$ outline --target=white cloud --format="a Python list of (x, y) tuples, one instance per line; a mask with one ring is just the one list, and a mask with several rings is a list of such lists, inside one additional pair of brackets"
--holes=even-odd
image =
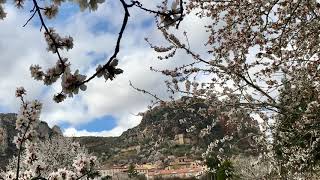
[(109, 131), (108, 131), (90, 132), (86, 130), (78, 130), (74, 128), (70, 127), (72, 128), (66, 128), (63, 133), (65, 135), (63, 136), (71, 137), (88, 136), (106, 136), (104, 137), (111, 136), (117, 136), (121, 135), (122, 132), (126, 130), (127, 129), (120, 128), (122, 127), (117, 127)]

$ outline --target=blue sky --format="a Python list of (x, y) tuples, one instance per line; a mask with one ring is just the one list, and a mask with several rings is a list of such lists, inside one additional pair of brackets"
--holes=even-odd
[[(117, 126), (117, 121), (114, 117), (107, 115), (100, 118), (96, 118), (91, 121), (92, 122), (81, 124), (75, 125), (75, 128), (78, 130), (86, 130), (90, 132), (98, 131), (111, 130)], [(71, 125), (69, 123), (63, 122), (59, 125), (60, 128), (65, 129), (70, 128)]]
[[(0, 112), (19, 112), (19, 102), (14, 96), (15, 87), (23, 86), (27, 89), (29, 99), (39, 99), (43, 104), (43, 111), (40, 118), (51, 126), (60, 125), (67, 136), (81, 136), (85, 135), (102, 136), (118, 136), (124, 131), (139, 124), (141, 120), (141, 116), (135, 116), (140, 112), (145, 111), (150, 103), (151, 98), (132, 89), (129, 85), (129, 81), (133, 82), (135, 86), (157, 93), (160, 97), (167, 97), (164, 82), (165, 78), (161, 75), (150, 71), (150, 66), (162, 69), (171, 68), (179, 64), (186, 63), (191, 59), (184, 54), (178, 52), (176, 57), (168, 61), (157, 61), (158, 54), (153, 51), (144, 40), (145, 37), (161, 45), (164, 41), (160, 33), (154, 25), (154, 17), (136, 8), (130, 9), (129, 23), (122, 40), (120, 53), (118, 54), (119, 66), (125, 71), (113, 81), (106, 82), (102, 79), (95, 79), (88, 83), (88, 88), (85, 92), (81, 92), (73, 98), (69, 98), (62, 103), (57, 104), (52, 101), (53, 95), (61, 90), (60, 81), (50, 86), (44, 86), (41, 82), (33, 80), (30, 75), (29, 68), (30, 64), (38, 64), (46, 69), (55, 64), (57, 60), (56, 55), (46, 51), (46, 44), (43, 37), (43, 33), (39, 31), (39, 21), (37, 17), (26, 27), (21, 27), (30, 16), (29, 10), (31, 6), (27, 5), (24, 9), (18, 9), (7, 3), (5, 9), (8, 14), (4, 21), (0, 21), (0, 39), (1, 64), (0, 71)], [(118, 1), (108, 1), (99, 6), (98, 11), (80, 11), (78, 6), (72, 3), (64, 3), (56, 19), (51, 20), (45, 19), (48, 27), (53, 26), (61, 36), (72, 36), (74, 40), (74, 48), (68, 51), (63, 51), (62, 56), (68, 58), (71, 63), (71, 70), (79, 69), (82, 73), (89, 75), (94, 73), (97, 65), (103, 64), (109, 55), (113, 53), (114, 47), (123, 16), (121, 6)], [(196, 47), (204, 51), (203, 43), (206, 36), (205, 29), (202, 34), (199, 29), (203, 24), (193, 16), (188, 16), (181, 25), (182, 31), (175, 32), (182, 35), (184, 30), (189, 31), (189, 40), (192, 47)], [(147, 7), (156, 9), (157, 1), (142, 0), (141, 2)]]

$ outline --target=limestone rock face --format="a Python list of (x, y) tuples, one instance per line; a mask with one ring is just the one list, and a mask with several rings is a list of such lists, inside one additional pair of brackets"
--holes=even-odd
[(61, 135), (62, 137), (63, 134), (60, 128), (61, 127), (54, 125), (56, 126), (51, 127), (53, 128), (51, 129), (53, 133), (57, 135)]
[(9, 158), (11, 158), (14, 154), (12, 153), (16, 151), (16, 147), (15, 146), (12, 142), (13, 142), (13, 139), (16, 134), (15, 126), (16, 114), (11, 113), (9, 114), (0, 114), (0, 169), (7, 163)]
[(1, 124), (0, 127), (0, 155), (4, 155), (5, 151), (6, 150), (8, 145), (7, 138), (7, 133), (5, 129), (1, 127)]

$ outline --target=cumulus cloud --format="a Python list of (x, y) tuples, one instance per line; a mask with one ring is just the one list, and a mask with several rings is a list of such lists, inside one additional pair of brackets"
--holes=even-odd
[(117, 136), (121, 135), (122, 132), (126, 130), (127, 129), (122, 129), (121, 127), (117, 127), (109, 131), (103, 131), (95, 132), (84, 130), (78, 130), (72, 127), (68, 128), (66, 128), (63, 133), (64, 133), (65, 136), (72, 137), (89, 136), (102, 136), (106, 137), (113, 136)]
[[(143, 39), (148, 36), (152, 41), (160, 44), (164, 42), (159, 31), (153, 26), (142, 26), (143, 22), (150, 21), (152, 16), (138, 9), (131, 11), (130, 23), (124, 35), (119, 56), (119, 66), (124, 70), (124, 74), (119, 75), (115, 80), (106, 82), (102, 79), (95, 79), (89, 83), (87, 91), (81, 92), (75, 98), (70, 98), (59, 104), (53, 103), (52, 98), (53, 94), (60, 91), (59, 82), (50, 87), (46, 87), (40, 83), (31, 79), (28, 67), (32, 64), (39, 64), (44, 67), (48, 67), (56, 62), (57, 57), (47, 52), (43, 36), (36, 25), (30, 25), (25, 28), (21, 27), (28, 16), (27, 12), (23, 13), (9, 6), (7, 10), (9, 16), (4, 22), (0, 22), (3, 27), (0, 31), (0, 50), (2, 54), (0, 58), (2, 65), (0, 69), (0, 106), (7, 107), (9, 111), (18, 111), (18, 102), (13, 95), (16, 86), (25, 86), (29, 94), (28, 98), (38, 98), (44, 103), (41, 119), (47, 121), (50, 126), (66, 122), (72, 126), (65, 129), (64, 134), (70, 136), (118, 136), (124, 131), (139, 124), (141, 118), (133, 115), (145, 110), (151, 98), (136, 91), (129, 86), (129, 80), (133, 82), (135, 86), (157, 93), (162, 97), (166, 97), (166, 90), (163, 82), (165, 77), (149, 70), (150, 66), (156, 67), (160, 69), (171, 68), (179, 64), (184, 64), (193, 60), (187, 55), (179, 51), (175, 58), (165, 61), (156, 60), (158, 55), (149, 48)], [(97, 11), (81, 13), (77, 11), (66, 18), (58, 20), (53, 24), (62, 35), (71, 35), (74, 39), (74, 48), (62, 55), (69, 58), (73, 68), (89, 75), (95, 73), (95, 64), (103, 64), (113, 51), (117, 35), (122, 19), (122, 10), (118, 4), (111, 4), (107, 1)], [(181, 25), (182, 30), (187, 30), (189, 34), (189, 40), (192, 47), (205, 53), (206, 49), (203, 43), (206, 38), (206, 33), (202, 27), (204, 22), (199, 21), (195, 16), (188, 16)], [(98, 132), (89, 132), (85, 130), (77, 130), (75, 125), (89, 123), (95, 119), (108, 115), (117, 119), (117, 125), (113, 130)], [(100, 23), (106, 23), (108, 30), (102, 31), (96, 26)], [(150, 1), (142, 1), (149, 7), (155, 7), (155, 4)], [(103, 56), (95, 56), (97, 54)]]

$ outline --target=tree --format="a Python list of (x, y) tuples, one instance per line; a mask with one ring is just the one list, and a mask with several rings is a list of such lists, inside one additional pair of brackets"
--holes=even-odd
[[(73, 141), (69, 138), (54, 136), (53, 138), (43, 141), (38, 142), (35, 146), (36, 152), (42, 152), (38, 155), (38, 159), (45, 165), (43, 170), (41, 172), (42, 176), (48, 176), (52, 172), (54, 172), (63, 167), (67, 169), (72, 169), (73, 162), (77, 157), (80, 154), (86, 157), (90, 156), (86, 149), (83, 147), (81, 147), (79, 143)], [(17, 157), (13, 157), (6, 168), (8, 170), (17, 169)], [(28, 162), (21, 162), (20, 169), (21, 167), (21, 171), (25, 171), (30, 168)], [(27, 159), (27, 154), (24, 152), (21, 156), (22, 159)]]
[[(196, 12), (199, 18), (207, 17), (211, 19), (205, 27), (209, 33), (208, 41), (204, 42), (209, 49), (207, 54), (199, 54), (188, 45), (188, 32), (183, 33), (184, 39), (177, 33), (164, 28), (160, 29), (168, 44), (162, 46), (156, 45), (149, 40), (151, 48), (160, 53), (159, 59), (167, 59), (175, 55), (176, 51), (185, 51), (195, 62), (171, 69), (159, 70), (151, 68), (154, 72), (159, 72), (171, 79), (166, 81), (169, 91), (173, 94), (181, 93), (181, 94), (209, 99), (215, 97), (222, 99), (228, 99), (220, 107), (231, 107), (229, 117), (240, 108), (245, 108), (262, 121), (260, 125), (265, 132), (255, 138), (263, 146), (262, 154), (274, 164), (274, 171), (282, 178), (289, 176), (302, 176), (311, 171), (318, 171), (319, 165), (317, 161), (318, 154), (316, 150), (319, 146), (318, 142), (320, 129), (317, 124), (317, 109), (319, 102), (319, 37), (319, 2), (314, 0), (309, 1), (299, 0), (275, 0), (264, 3), (258, 0), (230, 1), (201, 1), (191, 0), (186, 6), (187, 14)], [(207, 81), (202, 80), (203, 76), (210, 77)], [(290, 169), (288, 173), (283, 169)], [(163, 101), (156, 98), (158, 102)], [(282, 129), (285, 124), (286, 129)]]
[(208, 173), (211, 178), (213, 177), (214, 180), (219, 180), (232, 179), (237, 177), (236, 173), (235, 175), (235, 170), (233, 165), (231, 161), (229, 160), (223, 160), (223, 162), (222, 163), (218, 156), (214, 154), (211, 154), (207, 156), (205, 160), (206, 166), (208, 167), (209, 171)]
[(112, 177), (108, 175), (100, 178), (102, 179), (100, 180), (108, 180), (112, 179)]
[(262, 160), (258, 159), (263, 157), (250, 156), (246, 156), (240, 155), (241, 156), (236, 156), (230, 159), (234, 167), (234, 170), (235, 174), (239, 175), (239, 178), (242, 179), (254, 180), (255, 179), (271, 179), (274, 177), (269, 173), (270, 168), (270, 164), (267, 159), (266, 161), (265, 159)]
[(275, 126), (274, 133), (275, 143), (274, 147), (277, 157), (279, 158), (283, 173), (287, 173), (292, 174), (292, 171), (299, 172), (317, 172), (316, 168), (319, 164), (320, 157), (319, 150), (320, 146), (319, 144), (320, 138), (316, 135), (319, 131), (318, 117), (319, 117), (318, 93), (314, 84), (314, 80), (303, 70), (297, 70), (293, 80), (283, 79), (284, 86), (280, 91), (279, 101), (282, 106), (286, 108), (282, 112), (276, 116), (277, 120), (277, 125)]
[(130, 164), (128, 168), (128, 176), (129, 178), (133, 178), (137, 176), (138, 174), (138, 173), (135, 168), (135, 165), (134, 164)]
[[(66, 147), (60, 147), (61, 152), (51, 153), (54, 151), (52, 150), (47, 152), (43, 151), (52, 148), (44, 143), (43, 146), (37, 146), (37, 134), (36, 127), (40, 122), (39, 118), (42, 106), (40, 102), (36, 100), (31, 102), (25, 100), (24, 96), (26, 93), (25, 88), (21, 87), (16, 89), (16, 97), (21, 99), (21, 108), (16, 121), (16, 128), (18, 132), (14, 139), (14, 143), (16, 144), (18, 151), (17, 158), (12, 162), (17, 164), (13, 165), (13, 169), (11, 169), (10, 165), (7, 171), (0, 174), (0, 179), (9, 180), (20, 180), (39, 179), (43, 180), (64, 179), (71, 179), (75, 180), (85, 178), (92, 179), (100, 175), (95, 169), (96, 161), (96, 156), (89, 156), (84, 153), (77, 154), (74, 158), (71, 165), (66, 163), (70, 163), (71, 159), (65, 159), (66, 161), (54, 158), (63, 158), (60, 156), (66, 155), (66, 151), (61, 150)], [(46, 163), (57, 163), (49, 167)], [(45, 171), (49, 169), (53, 171)], [(58, 150), (60, 149), (53, 149)]]

